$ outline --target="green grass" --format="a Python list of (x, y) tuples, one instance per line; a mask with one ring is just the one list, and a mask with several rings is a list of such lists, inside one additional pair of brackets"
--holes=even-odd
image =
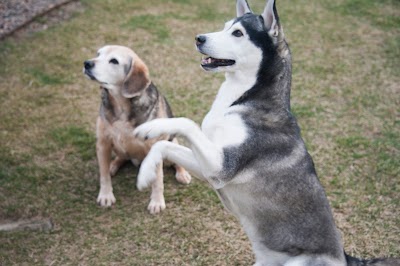
[(95, 155), (95, 137), (92, 132), (89, 132), (84, 128), (73, 126), (68, 126), (61, 128), (57, 128), (51, 131), (50, 135), (57, 143), (57, 144), (63, 148), (70, 146), (75, 147), (71, 151), (71, 153), (78, 153), (83, 160), (88, 160), (92, 159)]
[(37, 86), (52, 85), (52, 86), (61, 84), (65, 83), (62, 78), (56, 76), (37, 69), (33, 69), (29, 71), (34, 78), (35, 78), (37, 83), (38, 83)]
[(388, 30), (392, 29), (396, 27), (400, 24), (400, 19), (398, 9), (400, 5), (399, 1), (393, 0), (376, 1), (372, 0), (355, 0), (351, 1), (346, 1), (342, 4), (338, 4), (333, 2), (330, 3), (332, 9), (344, 15), (357, 17), (367, 21), (372, 24)]
[(400, 56), (400, 37), (398, 36), (393, 36), (393, 37), (385, 41), (385, 49), (387, 60), (388, 67), (390, 67), (390, 71), (395, 75), (400, 76), (400, 64), (399, 60), (397, 60)]
[[(170, 167), (165, 169), (165, 193), (167, 208), (161, 215), (153, 216), (147, 213), (150, 191), (138, 192), (135, 187), (137, 168), (127, 164), (112, 181), (117, 204), (111, 209), (99, 208), (95, 202), (98, 191), (98, 169), (95, 153), (95, 124), (100, 99), (98, 85), (84, 78), (81, 71), (83, 60), (94, 57), (98, 48), (106, 44), (121, 44), (133, 48), (149, 67), (153, 81), (167, 98), (176, 116), (186, 116), (199, 123), (207, 112), (224, 77), (219, 74), (204, 73), (199, 66), (200, 55), (194, 50), (194, 38), (197, 34), (219, 30), (236, 13), (233, 0), (216, 1), (206, 0), (132, 1), (84, 0), (75, 15), (69, 20), (37, 33), (4, 40), (0, 44), (0, 221), (51, 217), (56, 227), (52, 232), (0, 232), (0, 265), (251, 265), (254, 261), (249, 243), (237, 220), (226, 212), (215, 193), (205, 184), (196, 180), (188, 186), (178, 184)], [(277, 6), (293, 56), (292, 108), (332, 206), (337, 224), (342, 233), (346, 251), (359, 257), (400, 256), (400, 171), (399, 77), (400, 25), (400, 7), (397, 1), (350, 0), (328, 1), (279, 0)], [(249, 2), (254, 12), (261, 12), (265, 1), (253, 0)], [(39, 18), (40, 22), (47, 22), (47, 18)]]
[(126, 26), (134, 30), (138, 29), (142, 29), (149, 32), (153, 34), (157, 37), (156, 40), (160, 42), (169, 38), (169, 31), (165, 24), (165, 22), (162, 16), (156, 15), (141, 15), (139, 16), (135, 16), (130, 19), (127, 23)]

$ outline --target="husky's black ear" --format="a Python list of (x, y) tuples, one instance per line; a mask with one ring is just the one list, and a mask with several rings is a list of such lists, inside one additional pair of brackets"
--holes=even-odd
[(283, 38), (283, 31), (279, 21), (279, 17), (276, 8), (275, 4), (275, 0), (268, 0), (262, 16), (264, 20), (265, 25), (268, 30), (270, 36), (276, 38), (280, 42)]
[(146, 89), (150, 82), (149, 73), (147, 66), (137, 57), (134, 61), (132, 60), (129, 67), (127, 69), (127, 75), (123, 83), (122, 91), (122, 95), (126, 98), (131, 98), (139, 95), (145, 89)]
[(237, 17), (241, 17), (242, 16), (246, 13), (252, 13), (252, 12), (246, 0), (237, 0), (236, 11), (237, 9)]

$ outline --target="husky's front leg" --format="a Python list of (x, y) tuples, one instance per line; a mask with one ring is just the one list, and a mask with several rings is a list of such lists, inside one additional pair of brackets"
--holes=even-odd
[(146, 182), (139, 180), (137, 181), (142, 182), (138, 184), (139, 189), (147, 186), (155, 179), (154, 168), (154, 162), (166, 159), (182, 166), (191, 172), (196, 176), (202, 179), (206, 179), (216, 188), (222, 187), (220, 183), (210, 179), (216, 176), (222, 168), (223, 155), (222, 150), (209, 140), (194, 122), (186, 118), (171, 118), (169, 119), (156, 119), (146, 123), (135, 129), (134, 133), (136, 136), (144, 139), (157, 137), (163, 134), (176, 135), (181, 136), (187, 139), (190, 145), (190, 149), (175, 144), (162, 141), (155, 144), (141, 166), (140, 172), (145, 173), (149, 176), (145, 178), (139, 172), (139, 177), (143, 177)]
[(157, 169), (165, 159), (175, 164), (178, 164), (199, 178), (204, 179), (199, 165), (193, 155), (192, 151), (186, 147), (167, 141), (159, 141), (153, 145), (150, 151), (142, 163), (138, 174), (137, 183), (138, 190), (142, 190), (153, 184), (157, 179)]

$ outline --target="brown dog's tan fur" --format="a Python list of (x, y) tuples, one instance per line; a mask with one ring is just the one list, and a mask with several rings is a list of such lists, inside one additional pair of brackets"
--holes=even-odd
[[(111, 178), (125, 162), (130, 161), (137, 166), (143, 161), (153, 144), (160, 140), (170, 140), (176, 142), (177, 140), (165, 135), (156, 139), (142, 140), (136, 138), (132, 133), (137, 126), (152, 119), (172, 117), (172, 113), (168, 104), (165, 99), (157, 90), (150, 80), (149, 70), (142, 60), (129, 48), (118, 46), (107, 46), (100, 49), (97, 57), (85, 62), (84, 72), (88, 77), (101, 83), (102, 99), (99, 117), (97, 119), (97, 139), (96, 148), (100, 172), (100, 191), (97, 201), (102, 206), (110, 206), (116, 202), (112, 190)], [(159, 164), (157, 171), (157, 179), (152, 186), (151, 200), (148, 208), (151, 213), (157, 213), (166, 208), (163, 193), (163, 165)], [(190, 175), (182, 167), (175, 165), (176, 171), (176, 177), (179, 182), (187, 184), (191, 179)], [(112, 161), (112, 151), (116, 155)]]

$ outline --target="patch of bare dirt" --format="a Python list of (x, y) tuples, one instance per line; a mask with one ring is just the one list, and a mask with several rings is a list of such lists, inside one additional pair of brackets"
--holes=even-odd
[(77, 0), (9, 0), (0, 2), (0, 41), (9, 36), (15, 36), (20, 37), (29, 33), (45, 30), (50, 26), (57, 24), (70, 18), (75, 12), (83, 9), (82, 4)]

